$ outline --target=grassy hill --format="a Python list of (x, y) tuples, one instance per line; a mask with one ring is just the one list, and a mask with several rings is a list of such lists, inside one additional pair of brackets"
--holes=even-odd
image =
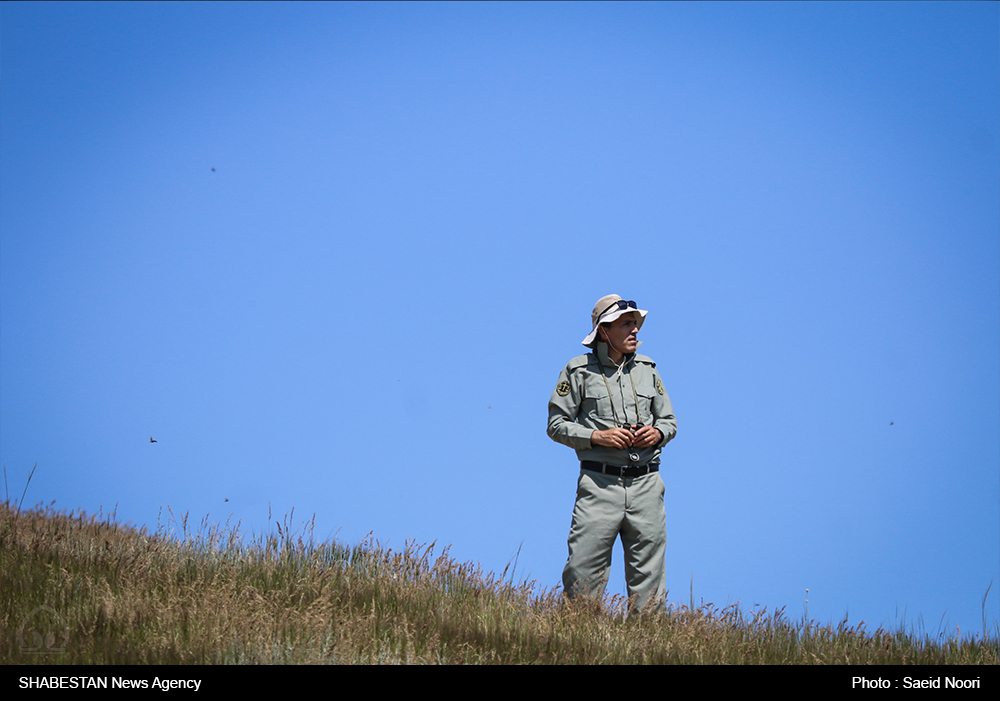
[(354, 547), (312, 541), (310, 524), (294, 529), (289, 519), (274, 525), (277, 532), (254, 538), (203, 523), (194, 531), (182, 517), (175, 528), (152, 534), (102, 518), (56, 512), (50, 507), (21, 511), (9, 502), (0, 506), (0, 664), (311, 664), (315, 663), (630, 664), (997, 664), (1000, 650), (996, 636), (945, 640), (921, 639), (913, 634), (789, 620), (781, 612), (746, 614), (735, 608), (672, 608), (666, 615), (625, 620), (621, 601), (562, 603), (557, 591), (539, 593), (528, 583), (514, 583), (426, 547), (411, 545), (398, 552), (370, 540)]

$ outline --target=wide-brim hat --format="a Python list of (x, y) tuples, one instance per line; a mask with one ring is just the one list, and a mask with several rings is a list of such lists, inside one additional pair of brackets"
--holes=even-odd
[(592, 330), (581, 343), (589, 348), (594, 348), (598, 339), (598, 328), (600, 324), (612, 322), (627, 313), (634, 313), (638, 327), (641, 329), (648, 311), (639, 309), (634, 301), (623, 302), (621, 296), (612, 294), (603, 297), (597, 301), (592, 312)]

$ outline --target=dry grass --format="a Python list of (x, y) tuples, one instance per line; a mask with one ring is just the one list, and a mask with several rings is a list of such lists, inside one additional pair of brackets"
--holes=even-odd
[(247, 538), (236, 529), (202, 523), (195, 532), (183, 518), (154, 534), (117, 524), (113, 516), (101, 518), (54, 512), (51, 508), (22, 511), (9, 502), (0, 508), (0, 663), (132, 664), (495, 663), (588, 664), (997, 664), (999, 647), (995, 636), (935, 641), (910, 634), (791, 621), (778, 612), (746, 615), (737, 608), (673, 608), (665, 615), (626, 619), (624, 600), (563, 602), (557, 590), (539, 592), (529, 583), (514, 584), (476, 566), (454, 562), (446, 550), (435, 555), (432, 546), (409, 545), (401, 551), (387, 550), (371, 539), (355, 547), (313, 542), (310, 522), (293, 529), (290, 516), (267, 535)]

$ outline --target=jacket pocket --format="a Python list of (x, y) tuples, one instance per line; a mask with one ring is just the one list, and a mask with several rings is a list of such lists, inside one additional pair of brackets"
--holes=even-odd
[(584, 397), (582, 403), (582, 412), (599, 424), (606, 428), (614, 425), (614, 414), (607, 386), (602, 376), (594, 374), (588, 374), (584, 386)]
[(639, 406), (639, 412), (643, 425), (652, 425), (653, 422), (652, 405), (657, 392), (650, 379), (648, 382), (636, 383), (635, 389)]

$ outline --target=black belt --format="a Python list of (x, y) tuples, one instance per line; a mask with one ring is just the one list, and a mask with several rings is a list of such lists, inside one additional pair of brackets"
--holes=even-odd
[(581, 461), (581, 469), (619, 477), (637, 477), (645, 475), (649, 473), (659, 471), (659, 464), (650, 464), (638, 466), (620, 466), (605, 464), (593, 461)]

